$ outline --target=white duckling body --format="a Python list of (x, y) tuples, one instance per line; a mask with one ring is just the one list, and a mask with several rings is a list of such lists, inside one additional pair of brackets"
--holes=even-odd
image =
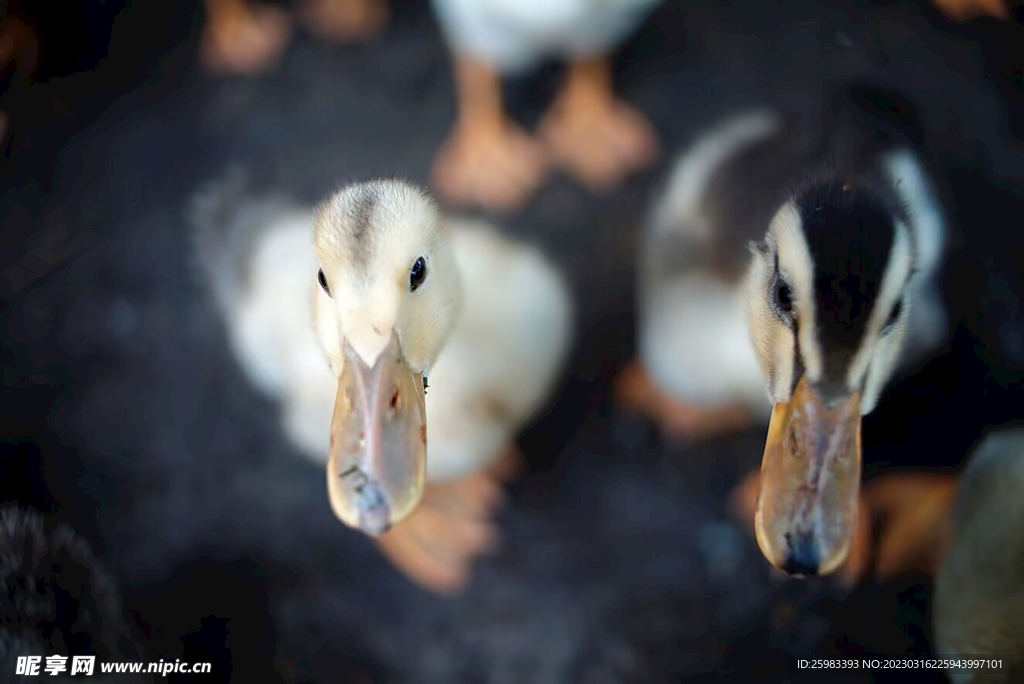
[[(772, 408), (771, 398), (765, 390), (765, 377), (751, 341), (748, 296), (743, 279), (749, 259), (748, 243), (759, 239), (778, 202), (778, 188), (790, 182), (790, 176), (815, 153), (806, 138), (795, 137), (779, 113), (764, 109), (734, 115), (701, 136), (677, 161), (644, 231), (640, 273), (640, 358), (657, 384), (683, 401), (713, 406), (739, 402), (757, 420), (766, 423)], [(947, 315), (936, 284), (945, 240), (944, 218), (924, 171), (912, 152), (902, 148), (882, 158), (880, 171), (890, 179), (915, 226), (916, 274), (905, 290), (912, 301), (899, 363), (904, 368), (938, 345), (947, 331)], [(736, 173), (735, 164), (748, 162), (751, 153), (774, 157), (757, 170)], [(743, 180), (742, 185), (723, 192), (720, 185)], [(871, 393), (876, 401), (880, 386)], [(742, 222), (734, 219), (742, 211)]]
[(514, 74), (538, 65), (542, 60), (552, 58), (572, 58), (600, 54), (612, 49), (639, 26), (652, 8), (663, 0), (433, 0), (435, 11), (448, 40), (456, 51), (473, 55), (494, 65), (503, 73)]
[(944, 213), (916, 148), (920, 127), (914, 106), (896, 94), (873, 86), (843, 84), (813, 107), (754, 111), (731, 117), (698, 139), (677, 163), (644, 235), (640, 282), (639, 358), (619, 385), (624, 397), (669, 427), (694, 437), (771, 418), (760, 476), (755, 528), (760, 546), (771, 563), (794, 574), (829, 574), (840, 567), (849, 553), (857, 524), (861, 462), (860, 419), (873, 411), (892, 376), (938, 346), (950, 331), (938, 281), (946, 237)]
[[(437, 216), (432, 202), (418, 189), (395, 181), (361, 185), (376, 198), (377, 208), (368, 230), (376, 232), (365, 264), (374, 272), (409, 244), (428, 255), (426, 282), (395, 310), (394, 292), (363, 278), (360, 285), (343, 284), (339, 269), (328, 289), (317, 284), (318, 263), (326, 270), (339, 267), (316, 250), (344, 251), (330, 240), (316, 223), (331, 213), (272, 199), (253, 199), (229, 212), (213, 210), (230, 193), (214, 190), (197, 205), (199, 248), (227, 325), (231, 347), (251, 382), (280, 402), (284, 432), (305, 456), (322, 467), (338, 449), (332, 434), (332, 415), (337, 436), (339, 378), (349, 364), (342, 350), (345, 344), (370, 357), (390, 314), (408, 366), (426, 379), (426, 478), (429, 485), (456, 483), (484, 472), (511, 445), (517, 433), (548, 401), (566, 358), (572, 330), (573, 306), (564, 280), (537, 248), (508, 240), (487, 223)], [(444, 580), (389, 553), (398, 565), (431, 588), (446, 589), (461, 585), (465, 573), (449, 573)], [(415, 506), (420, 497), (396, 493), (390, 522), (398, 523), (403, 505)], [(332, 505), (341, 517), (347, 509), (337, 502), (351, 495), (331, 489)], [(369, 463), (366, 472), (389, 466)], [(426, 248), (411, 242), (425, 236)], [(402, 524), (383, 537), (395, 537)], [(347, 272), (356, 272), (344, 255)], [(344, 521), (362, 527), (357, 518)], [(374, 456), (388, 460), (388, 452)]]

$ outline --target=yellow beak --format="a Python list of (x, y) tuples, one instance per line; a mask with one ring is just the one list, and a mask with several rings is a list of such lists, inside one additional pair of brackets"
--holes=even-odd
[(413, 511), (423, 496), (426, 468), (426, 426), (425, 401), (422, 375), (411, 370), (403, 357), (397, 337), (395, 333), (371, 369), (345, 342), (345, 363), (339, 382), (331, 428), (331, 443), (327, 471), (328, 494), (334, 514), (347, 525), (371, 535), (382, 534)]
[(859, 393), (855, 393), (828, 407), (816, 390), (803, 377), (798, 384), (789, 402), (775, 404), (772, 414), (761, 469), (761, 487), (755, 517), (756, 537), (763, 554), (773, 565), (792, 574), (809, 575), (826, 575), (836, 570), (848, 555), (857, 525), (858, 495), (861, 478), (861, 422)]

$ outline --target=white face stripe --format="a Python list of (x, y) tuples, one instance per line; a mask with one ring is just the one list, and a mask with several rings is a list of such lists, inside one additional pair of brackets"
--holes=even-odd
[[(948, 331), (948, 319), (941, 293), (936, 290), (938, 272), (946, 247), (946, 217), (923, 166), (911, 151), (899, 150), (884, 157), (885, 169), (900, 200), (907, 210), (907, 224), (894, 220), (893, 244), (879, 282), (878, 295), (865, 321), (864, 336), (850, 363), (846, 380), (850, 389), (861, 389), (861, 413), (871, 413), (906, 353), (919, 354), (934, 347)], [(812, 295), (814, 265), (801, 229), (799, 212), (791, 201), (777, 212), (765, 236), (766, 249), (755, 249), (744, 285), (752, 343), (767, 381), (768, 392), (774, 402), (789, 401), (792, 384), (796, 349), (800, 351), (808, 379), (820, 378), (822, 356), (819, 342), (815, 337), (815, 299)], [(794, 340), (790, 327), (773, 313), (772, 274), (777, 257), (780, 271), (792, 289), (795, 314), (801, 318), (799, 348)], [(901, 296), (903, 312), (898, 322), (883, 335), (881, 331)]]
[[(806, 373), (811, 380), (819, 378), (823, 370), (823, 356), (814, 331), (816, 327), (816, 308), (814, 294), (814, 265), (806, 240), (799, 211), (793, 202), (789, 201), (780, 208), (770, 224), (769, 233), (776, 246), (780, 273), (791, 288), (796, 317), (798, 321), (799, 344)], [(792, 374), (793, 359), (788, 362)]]
[(859, 387), (870, 363), (882, 328), (890, 314), (895, 303), (902, 295), (913, 265), (913, 238), (908, 227), (901, 222), (895, 222), (894, 239), (877, 297), (869, 318), (863, 341), (851, 362), (847, 377), (847, 385), (852, 388)]

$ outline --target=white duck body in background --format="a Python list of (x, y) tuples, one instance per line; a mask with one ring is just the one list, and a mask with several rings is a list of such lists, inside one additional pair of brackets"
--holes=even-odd
[(731, 117), (697, 140), (678, 162), (644, 236), (640, 280), (639, 362), (630, 367), (618, 386), (622, 398), (676, 433), (696, 438), (772, 418), (758, 487), (757, 536), (764, 553), (777, 567), (803, 574), (828, 574), (844, 563), (857, 527), (860, 474), (860, 419), (873, 410), (882, 391), (898, 368), (937, 348), (948, 331), (947, 317), (937, 284), (945, 237), (944, 217), (927, 172), (905, 138), (917, 115), (894, 94), (868, 87), (844, 85), (814, 107), (794, 107), (790, 114), (761, 110)]
[(960, 477), (951, 514), (952, 538), (936, 576), (933, 617), (936, 655), (946, 658), (984, 659), (1002, 657), (1004, 666), (999, 673), (981, 668), (947, 669), (947, 675), (954, 684), (969, 684), (973, 682), (1020, 682), (1024, 676), (1024, 540), (1021, 533), (1024, 524), (1024, 429), (1019, 428), (995, 431), (979, 443)]
[(496, 479), (507, 467), (515, 435), (548, 402), (567, 356), (574, 308), (562, 277), (537, 249), (510, 241), (488, 224), (439, 216), (432, 201), (417, 188), (394, 180), (353, 185), (340, 191), (315, 211), (275, 199), (243, 197), (223, 187), (204, 193), (195, 211), (199, 251), (226, 322), (232, 348), (251, 381), (280, 402), (285, 433), (308, 458), (327, 469), (331, 507), (345, 523), (374, 535), (392, 561), (418, 583), (438, 592), (457, 590), (467, 580), (472, 559), (496, 541), (491, 515), (501, 493)]
[[(650, 165), (657, 159), (657, 139), (646, 117), (614, 96), (609, 54), (640, 25), (659, 0), (433, 0), (434, 9), (453, 54), (458, 119), (434, 166), (432, 184), (451, 201), (494, 209), (510, 209), (523, 203), (542, 182), (553, 159), (590, 188), (607, 188), (626, 176)], [(520, 73), (550, 58), (569, 59), (566, 79), (540, 127), (541, 143), (519, 129), (505, 113), (501, 95), (501, 76)]]

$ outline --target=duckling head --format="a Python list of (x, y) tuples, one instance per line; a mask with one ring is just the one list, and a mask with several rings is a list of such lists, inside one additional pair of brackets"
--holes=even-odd
[(454, 327), (460, 303), (460, 280), (435, 204), (422, 190), (400, 181), (374, 181), (347, 186), (318, 206), (314, 215), (314, 245), (319, 264), (314, 295), (314, 324), (330, 367), (338, 378), (327, 471), (328, 489), (332, 510), (344, 523), (372, 535), (380, 534), (412, 512), (422, 497), (426, 475), (426, 424), (425, 395), (428, 373)]
[(754, 347), (774, 406), (761, 467), (762, 485), (755, 518), (756, 535), (762, 552), (773, 565), (796, 575), (825, 575), (837, 569), (847, 556), (855, 530), (861, 470), (861, 417), (871, 412), (895, 369), (906, 332), (911, 280), (915, 271), (915, 238), (905, 210), (884, 185), (870, 181), (839, 180), (810, 183), (787, 198), (773, 217), (763, 242), (756, 245), (745, 283), (749, 325)]

